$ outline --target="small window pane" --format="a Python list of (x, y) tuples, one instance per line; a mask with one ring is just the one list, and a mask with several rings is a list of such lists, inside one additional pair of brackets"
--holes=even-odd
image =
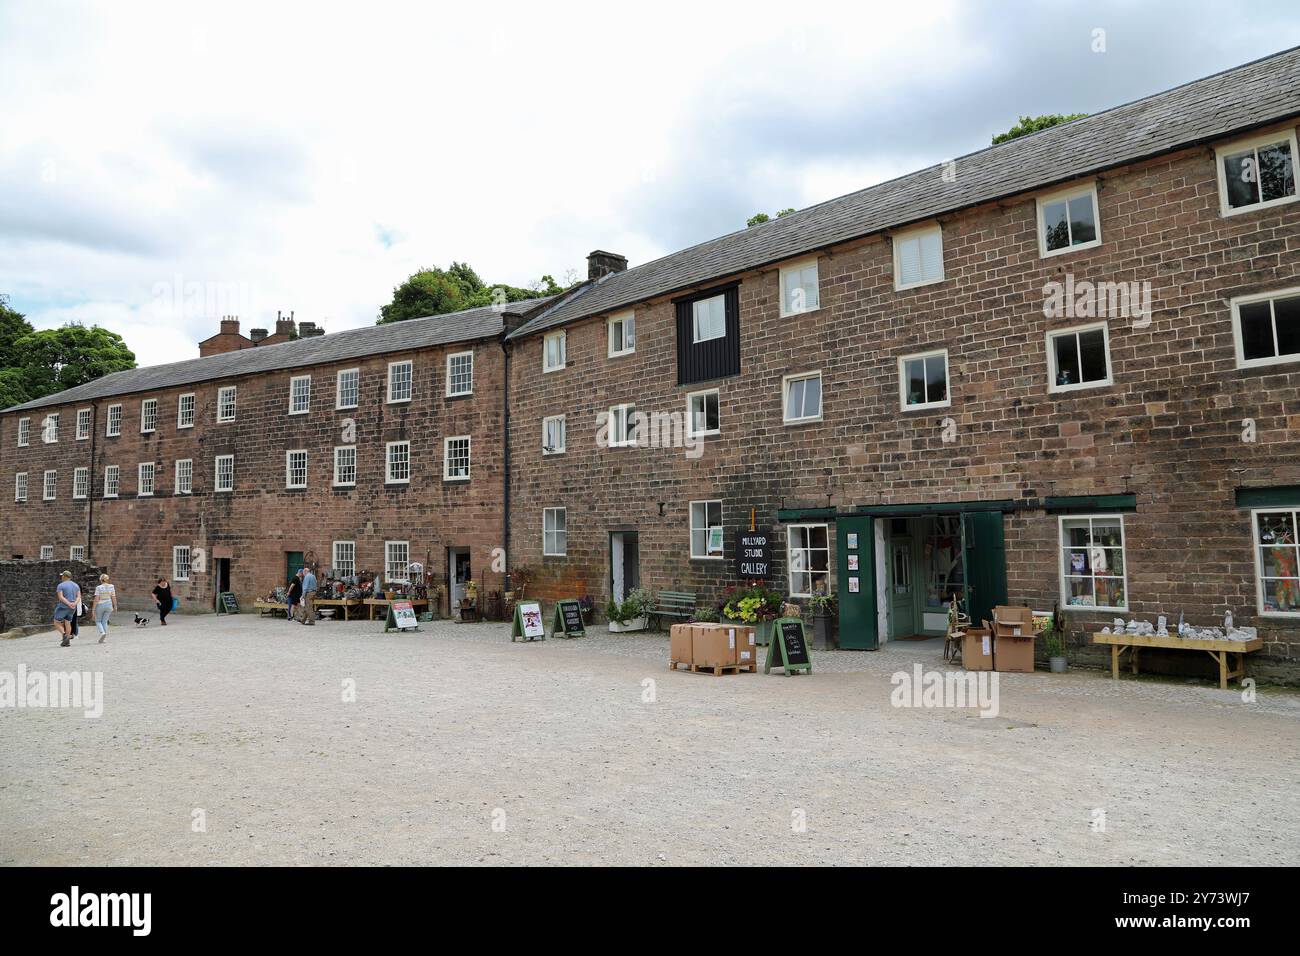
[(1276, 324), (1277, 350), (1279, 355), (1291, 355), (1300, 354), (1300, 296), (1274, 300), (1273, 305), (1274, 319)]
[(1258, 152), (1258, 159), (1260, 175), (1260, 188), (1263, 201), (1270, 201), (1295, 195), (1293, 164), (1289, 141), (1260, 148)]
[(933, 356), (925, 360), (927, 402), (943, 402), (947, 398), (946, 381), (946, 362), (943, 356)]
[(925, 396), (925, 370), (924, 361), (920, 359), (913, 359), (905, 362), (907, 386), (907, 405), (922, 404), (926, 401)]
[(1079, 384), (1082, 380), (1080, 374), (1077, 346), (1077, 336), (1073, 334), (1054, 336), (1053, 343), (1056, 360), (1056, 385), (1062, 385)]
[(1270, 303), (1266, 301), (1241, 305), (1239, 309), (1243, 355), (1247, 359), (1271, 358), (1275, 355), (1273, 338), (1272, 313)]
[(1079, 347), (1082, 363), (1082, 382), (1104, 381), (1108, 376), (1104, 332), (1100, 328), (1078, 334)]
[(720, 295), (693, 303), (694, 327), (694, 339), (696, 343), (724, 337), (726, 333), (725, 320), (725, 297)]
[(1238, 208), (1259, 202), (1259, 188), (1255, 154), (1253, 148), (1225, 157), (1225, 180), (1228, 192), (1228, 205), (1233, 208)]
[(1096, 237), (1096, 230), (1093, 206), (1093, 198), (1091, 194), (1074, 197), (1069, 202), (1069, 209), (1071, 240), (1072, 245), (1095, 241)]
[(1064, 248), (1069, 245), (1069, 226), (1067, 220), (1067, 203), (1062, 201), (1045, 204), (1043, 213), (1046, 247), (1048, 251)]

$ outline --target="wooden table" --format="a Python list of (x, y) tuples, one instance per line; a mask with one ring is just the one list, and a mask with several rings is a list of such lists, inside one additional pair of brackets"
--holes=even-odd
[(343, 609), (343, 616), (345, 621), (350, 620), (350, 609), (361, 606), (363, 602), (359, 597), (355, 599), (316, 599), (313, 603), (315, 608), (328, 607), (337, 607)]
[[(1220, 687), (1226, 689), (1231, 678), (1242, 678), (1245, 673), (1245, 654), (1262, 649), (1263, 641), (1258, 637), (1249, 641), (1189, 639), (1176, 636), (1136, 635), (1121, 633), (1093, 633), (1092, 639), (1093, 644), (1111, 645), (1112, 679), (1119, 679), (1120, 659), (1125, 652), (1129, 653), (1131, 672), (1136, 675), (1139, 671), (1139, 655), (1142, 649), (1150, 648), (1205, 651), (1218, 663)], [(1236, 655), (1235, 667), (1229, 667), (1229, 655)]]
[(269, 601), (262, 599), (257, 599), (254, 606), (258, 609), (260, 614), (270, 614), (273, 616), (277, 611), (285, 613), (287, 617), (288, 607), (287, 603)]
[(397, 601), (409, 601), (413, 609), (417, 609), (421, 607), (428, 607), (430, 602), (426, 599), (415, 599), (397, 598), (390, 600), (388, 599), (366, 598), (363, 603), (369, 606), (369, 620), (375, 620), (375, 608), (380, 607), (387, 608)]

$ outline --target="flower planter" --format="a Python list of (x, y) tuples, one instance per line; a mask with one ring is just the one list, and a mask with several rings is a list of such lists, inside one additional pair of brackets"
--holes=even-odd
[(648, 625), (648, 614), (632, 619), (625, 623), (620, 623), (612, 620), (608, 622), (608, 631), (615, 633), (645, 630)]
[(833, 649), (836, 645), (836, 619), (829, 615), (813, 615), (813, 625), (814, 648), (821, 650)]
[(775, 619), (770, 620), (762, 620), (755, 622), (754, 626), (755, 630), (755, 639), (758, 645), (763, 646), (769, 646), (775, 626)]

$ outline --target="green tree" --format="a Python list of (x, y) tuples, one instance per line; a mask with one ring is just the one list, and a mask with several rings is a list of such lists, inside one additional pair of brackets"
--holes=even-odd
[(26, 320), (24, 315), (10, 308), (8, 304), (8, 297), (0, 294), (0, 368), (6, 367), (17, 357), (14, 348), (16, 340), (34, 331), (33, 326)]
[[(751, 227), (755, 225), (771, 221), (771, 217), (767, 214), (763, 212), (759, 212), (749, 218), (746, 223), (747, 227)], [(778, 211), (777, 218), (782, 218), (795, 212), (795, 208), (787, 208)]]
[(528, 289), (501, 284), (488, 286), (468, 263), (453, 262), (448, 269), (433, 267), (419, 270), (394, 289), (392, 301), (381, 307), (376, 324), (384, 324), (491, 305), (497, 301), (513, 302), (555, 294), (565, 290), (549, 275), (545, 275)]
[(135, 357), (119, 334), (99, 327), (70, 323), (60, 328), (31, 332), (16, 339), (14, 346), (16, 354), (5, 374), (0, 374), (0, 388), (10, 389), (25, 388), (27, 395), (20, 401), (28, 401), (87, 383), (105, 375), (137, 367)]
[(1035, 117), (1021, 116), (1019, 122), (1005, 133), (994, 135), (992, 139), (992, 145), (996, 145), (1016, 138), (1050, 128), (1059, 124), (1087, 116), (1087, 113), (1075, 113), (1070, 115), (1048, 114)]

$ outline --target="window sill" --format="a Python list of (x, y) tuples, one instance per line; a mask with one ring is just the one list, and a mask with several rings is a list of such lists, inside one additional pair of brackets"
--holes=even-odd
[(807, 418), (791, 420), (784, 420), (783, 425), (788, 427), (822, 423), (825, 419), (821, 416), (813, 418)]
[(611, 359), (625, 358), (636, 354), (634, 349), (620, 352), (614, 352), (608, 353), (608, 358)]
[(358, 409), (359, 405), (355, 405), (341, 406), (336, 405), (335, 410), (338, 411), (354, 411)]
[(408, 487), (410, 483), (409, 479), (404, 481), (392, 480), (387, 480), (383, 483), (385, 488), (396, 489), (403, 489)]
[(444, 397), (448, 400), (452, 400), (470, 398), (473, 396), (473, 392), (472, 391), (446, 394)]
[(1112, 380), (1082, 383), (1061, 386), (1049, 385), (1049, 395), (1067, 395), (1073, 393), (1093, 390), (1110, 388), (1115, 384)]
[(1097, 612), (1127, 614), (1132, 612), (1126, 607), (1096, 606), (1061, 604), (1060, 609), (1067, 612), (1080, 612), (1084, 613)]
[(801, 311), (791, 312), (781, 311), (779, 317), (783, 319), (790, 318), (795, 318), (812, 315), (820, 312), (825, 311), (826, 307), (819, 304), (816, 308), (808, 309)]
[(941, 402), (925, 403), (901, 406), (899, 411), (904, 414), (919, 412), (926, 412), (940, 409), (951, 408), (951, 400)]
[(947, 281), (947, 277), (943, 276), (935, 279), (929, 279), (921, 281), (899, 285), (895, 284), (894, 290), (896, 293), (909, 291), (930, 286), (934, 286), (942, 284)]
[(444, 476), (443, 480), (444, 484), (466, 484), (470, 482), (471, 478), (467, 476), (465, 477), (448, 477)]
[(1228, 207), (1226, 203), (1221, 205), (1221, 218), (1229, 218), (1253, 212), (1268, 210), (1287, 205), (1300, 201), (1300, 194), (1278, 199), (1265, 201), (1237, 208)]
[(1086, 243), (1073, 245), (1054, 250), (1050, 250), (1040, 247), (1040, 259), (1047, 259), (1097, 248), (1102, 245), (1102, 240), (1097, 240)]
[(389, 399), (384, 403), (387, 405), (409, 405), (413, 399), (409, 398), (403, 399)]

